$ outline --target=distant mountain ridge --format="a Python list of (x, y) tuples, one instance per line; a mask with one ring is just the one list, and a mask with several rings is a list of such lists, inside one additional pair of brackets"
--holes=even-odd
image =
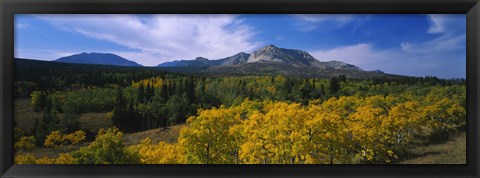
[(334, 69), (347, 69), (360, 70), (364, 70), (359, 67), (354, 65), (339, 61), (334, 60), (332, 61), (324, 62), (325, 64), (326, 65)]
[(354, 65), (339, 61), (335, 61), (321, 62), (316, 59), (307, 52), (302, 50), (279, 48), (273, 45), (269, 45), (255, 51), (251, 54), (241, 52), (235, 55), (228, 57), (216, 60), (209, 60), (202, 57), (198, 57), (194, 60), (184, 60), (168, 62), (163, 63), (158, 65), (158, 67), (187, 67), (185, 66), (194, 67), (219, 66), (234, 65), (240, 65), (250, 63), (282, 63), (298, 67), (303, 66), (303, 67), (308, 66), (316, 67), (322, 69), (344, 69), (364, 71), (359, 67)]
[(126, 59), (117, 55), (109, 53), (87, 53), (83, 52), (85, 53), (76, 54), (69, 56), (63, 57), (53, 61), (56, 62), (71, 63), (82, 64), (95, 64), (105, 65), (126, 66), (143, 66), (137, 63)]
[[(387, 74), (380, 70), (366, 71), (357, 66), (343, 62), (334, 60), (326, 62), (321, 62), (305, 51), (294, 49), (290, 49), (280, 48), (273, 45), (269, 45), (254, 51), (250, 54), (241, 52), (231, 56), (215, 60), (210, 60), (203, 57), (198, 57), (192, 60), (180, 60), (162, 63), (158, 65), (158, 69), (175, 72), (205, 74), (205, 75), (226, 76), (263, 75), (279, 75), (292, 76), (309, 77), (328, 78), (341, 75), (351, 78), (361, 78), (396, 77), (396, 75)], [(134, 66), (138, 67), (142, 65), (114, 54), (106, 53), (82, 53), (56, 59), (54, 62), (72, 63), (81, 64), (92, 64), (122, 66)]]
[(193, 67), (214, 66), (226, 65), (230, 65), (245, 64), (250, 56), (251, 55), (243, 52), (238, 53), (238, 54), (228, 57), (216, 60), (210, 60), (206, 58), (200, 57), (195, 58), (197, 59), (191, 60), (180, 60), (162, 63), (156, 66), (160, 67), (187, 67), (185, 66)]
[(393, 77), (397, 75), (386, 74), (379, 70), (371, 71), (365, 71), (357, 66), (343, 62), (334, 60), (326, 62), (321, 62), (305, 51), (294, 49), (290, 49), (280, 48), (273, 45), (269, 45), (254, 51), (250, 54), (242, 52), (229, 57), (216, 60), (210, 60), (202, 57), (198, 57), (193, 60), (184, 60), (168, 62), (157, 65), (171, 71), (182, 72), (198, 73), (217, 76), (233, 76), (256, 75), (281, 75), (292, 76), (311, 77), (328, 78), (341, 75), (351, 78)]

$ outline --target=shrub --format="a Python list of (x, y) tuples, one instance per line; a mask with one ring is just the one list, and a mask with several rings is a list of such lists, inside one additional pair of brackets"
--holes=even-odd
[(14, 145), (14, 149), (17, 150), (29, 150), (34, 148), (36, 140), (34, 136), (22, 136)]
[(63, 136), (63, 140), (64, 142), (68, 142), (72, 144), (77, 144), (85, 140), (86, 138), (86, 133), (83, 131), (80, 130), (73, 133), (69, 134)]
[(16, 155), (14, 159), (14, 163), (17, 164), (36, 164), (36, 160), (34, 156), (30, 154), (24, 154), (22, 155)]
[(100, 130), (95, 140), (90, 145), (72, 153), (72, 156), (76, 159), (78, 164), (136, 164), (141, 162), (138, 155), (136, 152), (126, 149), (122, 139), (123, 133), (116, 128), (111, 128), (106, 131)]
[(59, 131), (53, 131), (46, 137), (44, 145), (46, 146), (44, 147), (52, 147), (54, 148), (58, 146), (63, 145), (63, 138)]

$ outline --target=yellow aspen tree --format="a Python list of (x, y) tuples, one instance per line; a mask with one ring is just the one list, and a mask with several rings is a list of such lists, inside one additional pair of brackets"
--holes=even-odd
[(349, 127), (352, 129), (353, 139), (357, 143), (360, 148), (357, 157), (362, 161), (370, 162), (373, 161), (382, 161), (389, 162), (391, 161), (390, 157), (394, 157), (392, 150), (387, 146), (395, 142), (395, 137), (393, 125), (387, 116), (388, 110), (385, 106), (390, 105), (385, 102), (385, 98), (382, 96), (372, 96), (364, 99), (361, 106), (358, 107), (355, 113), (353, 113), (350, 117), (352, 121)]
[(219, 109), (215, 108), (208, 110), (199, 110), (198, 115), (190, 117), (187, 121), (189, 127), (184, 128), (180, 133), (179, 142), (186, 150), (187, 163), (202, 164), (230, 164), (235, 163), (236, 154), (236, 150), (238, 150), (238, 145), (235, 144), (235, 137), (230, 134), (230, 128), (236, 124), (240, 123), (239, 117), (234, 117), (238, 114), (231, 109), (227, 109), (222, 106)]
[(150, 138), (145, 138), (147, 139), (142, 140), (140, 144), (131, 146), (129, 149), (138, 153), (140, 157), (140, 162), (143, 164), (183, 164), (186, 162), (185, 157), (185, 152), (183, 148), (177, 144), (172, 144), (164, 142), (159, 142), (158, 144), (154, 144)]

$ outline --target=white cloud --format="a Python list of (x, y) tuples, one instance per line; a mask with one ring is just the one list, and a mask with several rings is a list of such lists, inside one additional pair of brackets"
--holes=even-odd
[(340, 15), (324, 14), (295, 14), (297, 15), (292, 15), (294, 16), (305, 21), (314, 22), (319, 23), (329, 21), (334, 21), (340, 24), (345, 24), (353, 21), (354, 20), (354, 16), (350, 15), (346, 15), (344, 14)]
[(26, 23), (16, 22), (15, 25), (14, 24), (16, 30), (24, 29), (30, 27), (30, 25)]
[(412, 53), (420, 55), (432, 53), (443, 53), (457, 50), (462, 49), (464, 49), (466, 44), (466, 35), (464, 34), (460, 34), (458, 35), (444, 35), (432, 40), (425, 42), (422, 43), (418, 43), (404, 42), (400, 44), (401, 48), (401, 50), (405, 52)]
[(432, 75), (444, 78), (459, 77), (465, 78), (466, 72), (465, 68), (466, 56), (465, 44), (466, 40), (465, 29), (460, 26), (465, 24), (464, 18), (460, 16), (444, 15), (428, 15), (431, 22), (429, 28), (425, 33), (437, 35), (437, 37), (427, 41), (421, 42), (411, 42), (407, 41), (399, 44), (398, 48), (382, 49), (383, 50), (376, 49), (370, 44), (363, 43), (339, 47), (326, 50), (315, 50), (310, 52), (314, 57), (322, 61), (339, 60), (356, 65), (366, 70), (372, 70), (379, 69), (388, 73), (421, 76)]
[(466, 23), (460, 19), (465, 19), (465, 15), (461, 15), (441, 14), (430, 14), (432, 15), (428, 15), (430, 22), (430, 26), (427, 32), (431, 34), (438, 34), (436, 33), (445, 34), (466, 33), (458, 30), (464, 28), (451, 28), (454, 27), (458, 27), (461, 25), (466, 25)]
[(440, 36), (432, 40), (421, 43), (417, 43), (405, 42), (401, 43), (402, 50), (406, 52), (418, 54), (437, 53), (452, 51), (462, 49), (464, 49), (466, 45), (466, 35), (465, 28), (461, 28), (461, 25), (465, 25), (465, 18), (459, 15), (434, 14), (436, 15), (428, 15), (430, 22), (430, 26), (427, 32), (429, 34), (435, 34)]
[(69, 56), (75, 54), (81, 53), (83, 51), (62, 51), (56, 50), (36, 49), (19, 49), (15, 48), (14, 54), (15, 58), (32, 59), (41, 60), (45, 60), (49, 61), (57, 59), (62, 57)]
[[(388, 73), (404, 75), (425, 76), (436, 76), (444, 78), (459, 77), (465, 77), (465, 66), (459, 65), (460, 64), (464, 64), (465, 59), (465, 55), (458, 55), (457, 53), (447, 52), (442, 53), (420, 54), (402, 51), (400, 48), (396, 49), (376, 50), (369, 44), (355, 44), (357, 45), (344, 46), (327, 50), (318, 50), (310, 52), (313, 56), (321, 61), (325, 61), (336, 60), (345, 62), (356, 65), (365, 70), (374, 70), (379, 69)], [(459, 62), (454, 60), (459, 60), (464, 62)]]
[(336, 15), (328, 14), (294, 14), (296, 15), (291, 15), (297, 20), (295, 25), (297, 26), (300, 31), (311, 31), (318, 28), (322, 25), (327, 24), (326, 28), (333, 28), (335, 29), (343, 27), (348, 24), (354, 22), (355, 18), (354, 19), (354, 15), (340, 14), (334, 14)]
[(116, 52), (120, 55), (144, 65), (153, 66), (166, 61), (185, 59), (193, 59), (199, 56), (205, 57), (211, 59), (217, 59), (232, 55), (242, 51), (249, 52), (259, 47), (261, 43), (255, 41), (255, 34), (252, 27), (244, 24), (242, 20), (236, 15), (172, 15), (164, 14), (162, 15), (144, 15), (140, 16), (136, 15), (38, 15), (38, 17), (53, 24), (58, 28), (87, 36), (91, 38), (112, 42), (132, 50), (126, 51)]
[(372, 45), (363, 43), (358, 44), (347, 46), (343, 46), (327, 50), (320, 50), (310, 51), (311, 55), (317, 59), (321, 61), (329, 61), (334, 60), (341, 61), (356, 65), (366, 70), (371, 70), (380, 69), (384, 70), (385, 65), (390, 59), (386, 57), (391, 55), (394, 52), (390, 50), (382, 51), (378, 51), (373, 49)]

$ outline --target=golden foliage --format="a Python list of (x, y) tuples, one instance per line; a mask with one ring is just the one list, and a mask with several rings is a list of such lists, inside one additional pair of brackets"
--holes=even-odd
[(261, 102), (245, 100), (237, 106), (214, 108), (210, 110), (199, 110), (198, 115), (188, 119), (189, 126), (181, 132), (179, 142), (186, 151), (186, 163), (235, 163), (258, 164), (325, 164), (371, 162), (379, 162), (390, 163), (398, 158), (395, 147), (410, 144), (415, 135), (426, 134), (425, 127), (450, 131), (457, 129), (465, 123), (465, 109), (461, 103), (462, 99), (451, 99), (444, 97), (431, 97), (427, 100), (415, 99), (410, 96), (389, 96), (375, 95), (366, 97), (352, 96), (343, 96), (339, 98), (332, 98), (323, 102), (319, 100), (310, 101), (309, 106), (302, 106), (296, 103), (265, 101)]
[(63, 139), (61, 133), (58, 131), (53, 131), (46, 137), (44, 145), (46, 146), (44, 147), (52, 147), (54, 148), (63, 144)]
[(132, 86), (136, 88), (139, 88), (140, 86), (141, 85), (145, 87), (150, 84), (152, 86), (155, 88), (160, 88), (163, 84), (164, 83), (163, 79), (159, 77), (155, 77), (155, 78), (146, 79), (136, 82), (132, 82)]
[(15, 164), (76, 164), (76, 160), (73, 158), (71, 154), (67, 153), (60, 153), (60, 155), (56, 158), (43, 157), (39, 159), (36, 159), (33, 155), (29, 154), (23, 154), (15, 155)]
[(185, 152), (183, 148), (177, 144), (171, 144), (164, 142), (160, 142), (157, 144), (153, 144), (151, 138), (147, 138), (142, 140), (140, 144), (132, 146), (129, 149), (133, 151), (138, 152), (140, 156), (140, 160), (142, 164), (184, 164), (186, 161), (185, 156)]
[[(62, 154), (57, 158), (44, 157), (39, 159), (27, 154), (15, 156), (15, 164), (64, 164), (81, 163), (88, 164), (131, 163), (154, 164), (322, 164), (369, 163), (391, 163), (398, 158), (398, 147), (406, 146), (412, 143), (416, 136), (435, 136), (436, 133), (453, 132), (466, 125), (465, 97), (460, 86), (444, 87), (439, 86), (425, 92), (425, 96), (408, 93), (393, 95), (359, 95), (335, 97), (324, 100), (320, 99), (310, 100), (307, 106), (288, 101), (256, 101), (236, 99), (234, 106), (198, 110), (197, 115), (187, 119), (188, 126), (181, 130), (177, 143), (168, 143), (164, 142), (154, 143), (148, 138), (135, 145), (125, 148), (121, 138), (123, 134), (117, 129), (100, 129), (93, 143), (71, 154)], [(45, 141), (45, 147), (53, 147), (67, 143), (78, 144), (85, 139), (85, 132), (79, 131), (65, 136), (56, 131), (48, 135)], [(28, 149), (33, 147), (34, 137), (21, 137), (15, 145), (15, 149)], [(262, 83), (285, 81), (281, 75), (274, 78), (259, 77), (256, 79)], [(162, 79), (140, 81), (160, 85)], [(268, 92), (276, 92), (276, 88), (265, 88)], [(230, 83), (235, 86), (233, 79)], [(378, 88), (386, 87), (374, 85)], [(255, 83), (249, 85), (261, 85)]]
[(77, 131), (73, 133), (65, 135), (63, 137), (64, 142), (68, 142), (72, 144), (77, 144), (85, 140), (86, 138), (86, 133), (84, 131), (80, 130), (78, 131)]
[(23, 154), (21, 155), (15, 155), (14, 159), (14, 163), (17, 164), (36, 164), (36, 159), (33, 155), (29, 154)]
[(63, 135), (58, 131), (54, 131), (52, 132), (46, 137), (44, 145), (47, 147), (51, 147), (55, 148), (55, 147), (70, 143), (71, 144), (77, 144), (85, 140), (86, 139), (86, 135), (84, 131), (80, 130), (73, 133), (64, 135)]
[(20, 137), (19, 141), (17, 141), (14, 145), (14, 149), (17, 150), (29, 150), (34, 148), (36, 140), (34, 136), (23, 136), (21, 137)]

